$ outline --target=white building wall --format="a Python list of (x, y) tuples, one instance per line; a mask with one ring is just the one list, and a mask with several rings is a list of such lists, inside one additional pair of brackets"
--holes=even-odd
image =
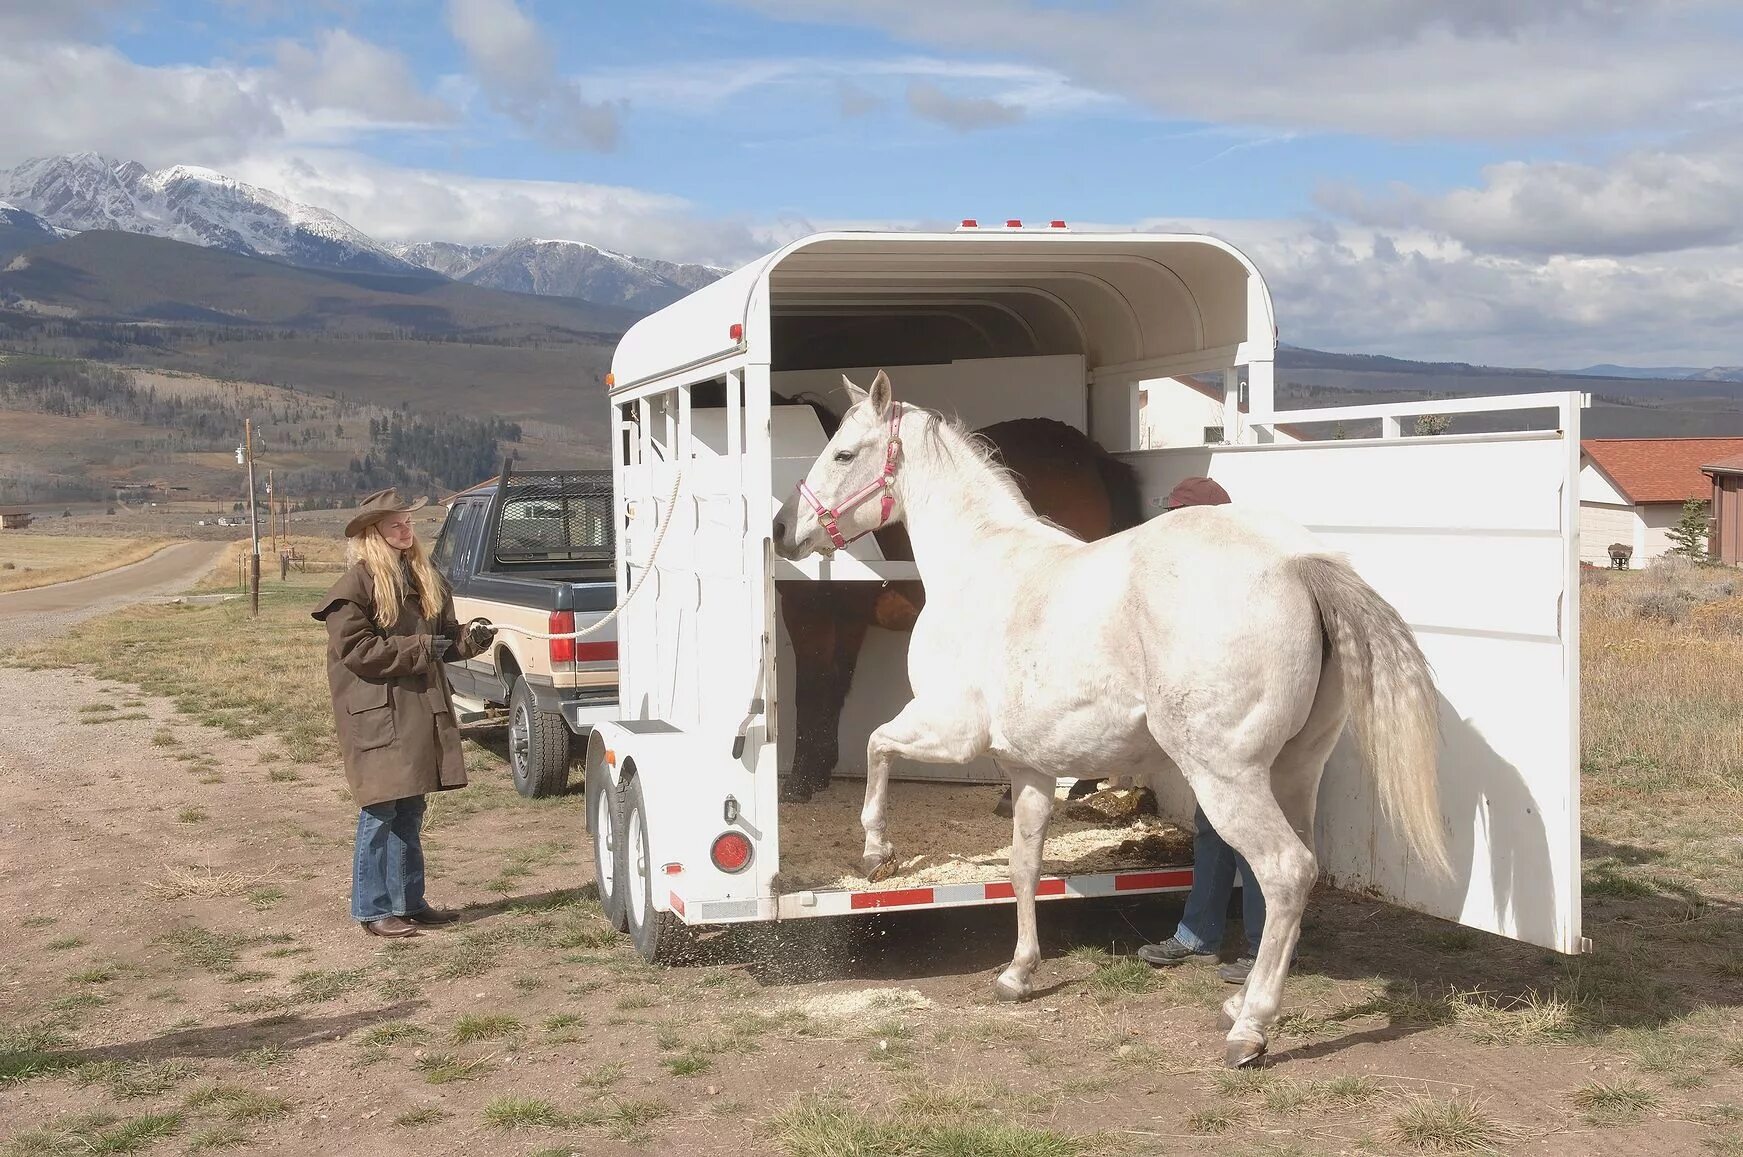
[(1666, 532), (1681, 518), (1682, 508), (1681, 503), (1653, 503), (1642, 505), (1636, 508), (1641, 514), (1641, 545), (1637, 550), (1636, 558), (1654, 559), (1668, 553), (1673, 545)]
[(1609, 505), (1632, 506), (1632, 501), (1618, 490), (1601, 470), (1596, 467), (1589, 459), (1583, 457), (1579, 483), (1579, 492), (1582, 503), (1589, 502)]
[(1580, 511), (1581, 561), (1602, 567), (1610, 566), (1608, 548), (1611, 543), (1627, 544), (1636, 550), (1630, 565), (1635, 568), (1644, 564), (1641, 548), (1643, 527), (1636, 507), (1593, 502), (1582, 499)]

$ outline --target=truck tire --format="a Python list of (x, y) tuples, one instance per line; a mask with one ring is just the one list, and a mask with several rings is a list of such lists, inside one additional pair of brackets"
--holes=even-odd
[(588, 820), (594, 851), (595, 886), (603, 916), (610, 925), (620, 933), (628, 930), (622, 873), (619, 869), (619, 846), (622, 842), (623, 825), (619, 794), (603, 766), (589, 768), (585, 785)]
[(656, 867), (650, 860), (646, 808), (637, 776), (628, 776), (621, 781), (618, 788), (622, 826), (618, 846), (617, 886), (623, 894), (627, 930), (638, 953), (649, 963), (666, 963), (678, 957), (689, 942), (688, 929), (673, 913), (655, 910), (654, 905)]
[(559, 795), (566, 789), (570, 758), (568, 728), (561, 714), (540, 711), (534, 693), (524, 678), (516, 678), (510, 698), (509, 753), (512, 779), (517, 790), (523, 797), (538, 798)]

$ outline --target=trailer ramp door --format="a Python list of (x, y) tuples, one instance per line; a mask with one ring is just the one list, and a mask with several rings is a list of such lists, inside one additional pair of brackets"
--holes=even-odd
[(1333, 885), (1567, 954), (1581, 950), (1578, 752), (1578, 411), (1569, 405), (1560, 432), (1169, 449), (1121, 455), (1138, 468), (1152, 504), (1186, 476), (1208, 475), (1222, 484), (1236, 502), (1276, 507), (1308, 527), (1350, 562), (1411, 624), (1433, 668), (1441, 701), (1440, 798), (1455, 877), (1435, 880), (1406, 856), (1346, 735), (1332, 758), (1319, 796), (1317, 848), (1323, 873)]

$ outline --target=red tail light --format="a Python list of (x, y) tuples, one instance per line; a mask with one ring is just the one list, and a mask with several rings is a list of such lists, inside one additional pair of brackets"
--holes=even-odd
[[(576, 640), (572, 638), (551, 638), (549, 642), (549, 658), (552, 665), (575, 662), (577, 649)], [(557, 611), (550, 614), (548, 622), (548, 633), (554, 635), (567, 635), (575, 632), (575, 620), (573, 611)]]
[(751, 862), (753, 849), (748, 837), (737, 831), (728, 831), (717, 837), (711, 848), (711, 859), (718, 870), (728, 873), (736, 873), (745, 869)]
[(617, 642), (613, 641), (597, 642), (577, 642), (575, 655), (576, 661), (587, 662), (616, 661), (618, 654)]

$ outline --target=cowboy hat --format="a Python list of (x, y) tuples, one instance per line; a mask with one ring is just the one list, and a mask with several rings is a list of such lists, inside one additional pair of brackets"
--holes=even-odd
[(390, 487), (366, 496), (359, 505), (357, 512), (345, 526), (345, 537), (354, 537), (373, 524), (393, 514), (415, 511), (426, 505), (429, 499), (420, 497), (407, 504), (401, 500), (395, 488)]

